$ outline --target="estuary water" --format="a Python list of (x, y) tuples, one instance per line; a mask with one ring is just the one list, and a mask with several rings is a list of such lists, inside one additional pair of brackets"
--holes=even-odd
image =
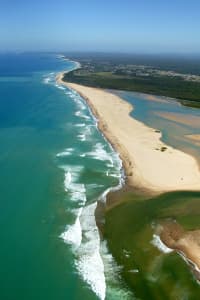
[(200, 162), (200, 141), (191, 141), (187, 136), (194, 135), (200, 135), (200, 108), (193, 108), (188, 106), (184, 106), (177, 100), (169, 98), (150, 95), (131, 92), (120, 91), (116, 93), (125, 100), (132, 104), (134, 108), (131, 115), (138, 120), (151, 127), (161, 131), (162, 133), (162, 141), (174, 147), (192, 155)]
[[(167, 193), (154, 197), (139, 194), (137, 191), (131, 190), (123, 192), (108, 195), (108, 202), (113, 203), (113, 199), (119, 203), (107, 211), (106, 216), (104, 232), (104, 236), (108, 242), (108, 246), (119, 265), (123, 266), (121, 273), (130, 287), (134, 292), (136, 298), (144, 300), (196, 300), (200, 299), (200, 287), (191, 269), (180, 253), (178, 254), (172, 251), (163, 244), (156, 232), (156, 228), (165, 221), (176, 222), (182, 226), (185, 231), (200, 229), (200, 192), (182, 191)], [(121, 91), (116, 93), (134, 106), (131, 115), (145, 124), (162, 132), (162, 140), (166, 143), (174, 147), (191, 154), (200, 162), (200, 144), (198, 140), (192, 141), (187, 136), (199, 136), (200, 132), (200, 110), (198, 109), (183, 106), (176, 100), (130, 92)]]
[(95, 220), (95, 212), (98, 201), (105, 202), (105, 195), (112, 188), (120, 185), (123, 179), (120, 159), (98, 130), (96, 121), (83, 100), (77, 93), (57, 84), (55, 80), (56, 73), (65, 70), (71, 70), (77, 66), (74, 62), (66, 61), (56, 54), (32, 53), (23, 54), (1, 54), (0, 59), (0, 213), (1, 240), (0, 255), (1, 274), (0, 279), (0, 298), (5, 300), (40, 299), (73, 300), (84, 299), (88, 300), (99, 299), (129, 299), (132, 295), (121, 278), (119, 268), (109, 252), (105, 241), (101, 241)]

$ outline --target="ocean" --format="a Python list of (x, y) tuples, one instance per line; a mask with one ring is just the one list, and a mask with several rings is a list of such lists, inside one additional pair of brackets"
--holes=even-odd
[(123, 180), (122, 164), (118, 156), (97, 128), (97, 121), (93, 116), (82, 98), (75, 92), (56, 83), (55, 77), (58, 72), (70, 70), (76, 67), (76, 63), (65, 60), (59, 55), (48, 53), (0, 54), (0, 189), (1, 193), (0, 208), (0, 218), (1, 236), (0, 259), (1, 270), (0, 281), (0, 298), (5, 300), (40, 299), (84, 299), (88, 300), (99, 299), (128, 299), (133, 296), (120, 276), (120, 270), (112, 256), (109, 252), (105, 240), (101, 239), (95, 220), (95, 212), (97, 205), (97, 201), (104, 203), (106, 193), (111, 189), (121, 185)]
[[(185, 261), (178, 254), (169, 252), (154, 233), (154, 225), (162, 219), (171, 218), (176, 220), (187, 230), (199, 228), (199, 205), (200, 193), (184, 192), (167, 193), (151, 199), (147, 199), (131, 190), (121, 195), (123, 202), (105, 213), (105, 218), (99, 218), (103, 229), (100, 235), (95, 218), (100, 212), (95, 208), (104, 206), (107, 193), (121, 187), (124, 182), (122, 163), (118, 155), (97, 128), (97, 122), (84, 100), (76, 92), (57, 84), (55, 75), (64, 70), (68, 71), (77, 67), (75, 62), (64, 60), (62, 56), (50, 53), (0, 54), (0, 220), (1, 236), (0, 259), (0, 299), (7, 300), (39, 299), (58, 300), (83, 300), (175, 299), (199, 300), (199, 286)], [(187, 135), (198, 134), (200, 129), (200, 123), (195, 121), (200, 117), (200, 110), (181, 106), (179, 102), (168, 99), (161, 101), (150, 101), (146, 95), (121, 91), (116, 93), (134, 105), (133, 117), (163, 132), (162, 141), (192, 154), (198, 159), (200, 154), (199, 145), (192, 143), (187, 139)], [(170, 119), (172, 113), (178, 114), (180, 123)]]

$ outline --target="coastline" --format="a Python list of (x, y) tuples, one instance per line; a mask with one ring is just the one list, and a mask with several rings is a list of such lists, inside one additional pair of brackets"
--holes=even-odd
[(160, 224), (157, 228), (157, 232), (160, 237), (161, 241), (170, 249), (177, 251), (188, 264), (190, 267), (198, 282), (200, 282), (200, 257), (199, 255), (200, 247), (199, 243), (200, 239), (200, 231), (199, 229), (186, 231), (183, 229), (181, 225), (174, 221), (167, 221), (165, 222)]
[[(72, 83), (67, 83), (62, 80), (64, 73), (57, 75), (57, 82), (78, 92), (86, 101), (95, 116), (98, 120), (98, 127), (119, 154), (122, 160), (126, 178), (126, 182), (129, 186), (140, 189), (145, 190), (151, 194), (159, 194), (164, 192), (182, 190), (200, 190), (200, 173), (197, 161), (191, 156), (185, 153), (175, 149), (165, 144), (160, 140), (161, 136), (160, 131), (149, 127), (131, 117), (130, 113), (133, 109), (132, 105), (115, 95), (103, 90), (84, 86)], [(116, 109), (113, 111), (113, 106)]]
[[(98, 122), (98, 128), (112, 145), (114, 149), (118, 152), (123, 163), (123, 167), (125, 172), (125, 188), (133, 188), (144, 193), (152, 196), (161, 194), (167, 192), (182, 190), (200, 191), (200, 173), (198, 163), (194, 157), (181, 151), (164, 144), (161, 140), (161, 132), (155, 129), (149, 127), (131, 117), (130, 113), (133, 109), (132, 105), (112, 93), (97, 88), (93, 88), (71, 83), (67, 83), (62, 80), (65, 72), (59, 74), (56, 79), (58, 83), (76, 91), (84, 98)], [(188, 239), (188, 246), (183, 250), (182, 246), (172, 247), (170, 248), (181, 255), (191, 268), (198, 281), (200, 277), (199, 270), (200, 268), (198, 256), (194, 256), (193, 250), (189, 246), (190, 239)], [(160, 238), (165, 245), (170, 246), (161, 233)], [(198, 245), (198, 237), (193, 243)]]

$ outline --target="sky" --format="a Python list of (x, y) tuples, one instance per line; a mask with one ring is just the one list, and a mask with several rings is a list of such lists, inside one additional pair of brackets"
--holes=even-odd
[(111, 52), (144, 53), (200, 53), (200, 0), (84, 0), (14, 0), (0, 0), (0, 51), (88, 51)]

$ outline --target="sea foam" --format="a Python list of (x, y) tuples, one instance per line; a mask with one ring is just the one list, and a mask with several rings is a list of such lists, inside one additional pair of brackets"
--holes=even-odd
[(101, 242), (100, 252), (103, 260), (104, 266), (104, 271), (107, 284), (106, 294), (106, 298), (116, 300), (122, 300), (120, 299), (129, 300), (134, 300), (135, 298), (133, 294), (123, 283), (123, 281), (121, 277), (121, 272), (123, 268), (123, 267), (118, 265), (115, 260), (111, 253), (109, 252), (107, 244), (107, 240), (106, 242), (105, 240)]
[(100, 241), (98, 229), (96, 225), (95, 216), (95, 210), (98, 203), (95, 203), (79, 209), (76, 218), (75, 223), (69, 226), (67, 226), (65, 230), (60, 236), (63, 239), (65, 243), (70, 244), (73, 248), (77, 257), (75, 263), (77, 269), (80, 275), (83, 279), (89, 285), (93, 291), (101, 300), (105, 300), (106, 287), (103, 262), (100, 253)]
[(80, 127), (78, 136), (77, 136), (80, 141), (84, 141), (89, 140), (92, 134), (91, 127), (92, 126), (87, 125), (89, 126), (84, 126)]
[(82, 211), (82, 208), (80, 208), (75, 222), (73, 225), (69, 226), (67, 226), (65, 230), (60, 236), (64, 241), (66, 243), (71, 245), (76, 249), (80, 246), (82, 238), (82, 231), (80, 223), (80, 219), (79, 218)]
[(101, 143), (97, 143), (93, 148), (91, 152), (88, 152), (88, 156), (90, 156), (95, 159), (103, 161), (109, 161), (112, 166), (113, 166), (113, 159), (110, 153), (109, 153), (104, 149), (104, 145)]
[(68, 156), (72, 154), (74, 150), (73, 148), (67, 148), (62, 152), (61, 152), (56, 155), (57, 157), (61, 157)]
[(64, 184), (65, 190), (68, 194), (69, 198), (74, 202), (80, 203), (78, 204), (80, 205), (84, 205), (86, 202), (86, 192), (85, 185), (81, 183), (79, 183), (79, 177), (83, 168), (82, 166), (66, 166), (64, 167), (65, 171), (65, 175)]
[(44, 78), (43, 82), (46, 84), (50, 84), (49, 83), (51, 79), (50, 77), (46, 77), (48, 78)]
[[(106, 295), (106, 284), (104, 264), (102, 258), (103, 255), (110, 274), (113, 272), (114, 261), (111, 255), (107, 253), (102, 253), (100, 237), (95, 218), (95, 213), (97, 202), (87, 205), (86, 193), (86, 189), (94, 188), (98, 187), (96, 183), (84, 185), (81, 181), (81, 173), (84, 167), (80, 166), (64, 166), (65, 176), (64, 184), (65, 190), (70, 200), (75, 202), (79, 207), (78, 214), (77, 212), (74, 224), (67, 226), (65, 231), (61, 236), (66, 243), (72, 245), (73, 247), (76, 259), (75, 264), (80, 275), (83, 279), (100, 299), (104, 300)], [(120, 178), (122, 162), (111, 146), (110, 147), (110, 151), (101, 143), (96, 143), (90, 152), (80, 153), (80, 157), (88, 156), (92, 158), (103, 162), (108, 169), (108, 176)], [(74, 124), (80, 129), (78, 137), (81, 140), (88, 140), (92, 133), (91, 128), (92, 126), (97, 128), (97, 120), (80, 96), (75, 92), (69, 89), (67, 89), (65, 93), (70, 96), (77, 106), (78, 110), (74, 113), (79, 119), (84, 119), (83, 123)], [(123, 177), (117, 187), (107, 189), (99, 198), (105, 200), (107, 193), (111, 190), (119, 189), (123, 183)], [(67, 149), (60, 156), (70, 155)], [(88, 124), (88, 120), (92, 120), (92, 124)], [(117, 265), (115, 265), (115, 271), (117, 271)]]
[(153, 234), (153, 240), (151, 242), (154, 246), (158, 248), (161, 252), (165, 253), (169, 253), (173, 252), (173, 249), (168, 248), (161, 240), (159, 235)]
[(95, 210), (98, 203), (94, 203), (83, 208), (82, 214), (80, 217), (80, 221), (82, 229), (82, 242), (78, 250), (78, 258), (76, 262), (77, 269), (78, 269), (83, 279), (90, 285), (92, 289), (101, 300), (105, 300), (106, 287), (103, 262), (100, 253), (100, 239), (98, 229), (96, 225), (95, 214)]
[(85, 114), (80, 110), (75, 112), (75, 116), (76, 116), (83, 119), (89, 120), (91, 118), (89, 116)]

